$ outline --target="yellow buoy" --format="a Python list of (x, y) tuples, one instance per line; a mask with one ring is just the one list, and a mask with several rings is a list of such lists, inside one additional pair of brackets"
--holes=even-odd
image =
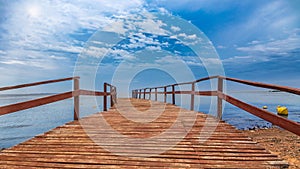
[(280, 115), (288, 116), (288, 111), (287, 107), (283, 106), (279, 106), (278, 104), (277, 109), (277, 114)]
[(267, 106), (263, 106), (263, 109), (268, 109), (268, 107)]

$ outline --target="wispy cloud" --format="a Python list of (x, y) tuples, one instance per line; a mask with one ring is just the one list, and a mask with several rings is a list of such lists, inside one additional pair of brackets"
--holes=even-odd
[(239, 51), (240, 51), (261, 56), (262, 55), (266, 56), (270, 56), (270, 57), (274, 55), (288, 56), (291, 52), (300, 48), (299, 43), (300, 45), (300, 37), (299, 33), (300, 33), (299, 29), (295, 29), (295, 30), (290, 32), (288, 37), (283, 39), (274, 39), (266, 42), (260, 41), (252, 41), (249, 45), (249, 46), (235, 48)]
[(6, 52), (1, 50), (0, 51), (0, 55), (6, 55)]
[[(42, 74), (54, 75), (58, 72), (67, 76), (73, 73), (71, 60), (76, 60), (76, 56), (83, 50), (84, 40), (80, 40), (77, 36), (85, 36), (87, 40), (90, 35), (109, 23), (111, 16), (125, 16), (132, 11), (141, 10), (145, 2), (142, 0), (125, 1), (121, 0), (114, 1), (104, 0), (92, 0), (88, 1), (80, 0), (69, 1), (59, 0), (54, 1), (48, 0), (43, 1), (33, 0), (18, 0), (9, 3), (9, 11), (4, 7), (0, 8), (4, 13), (5, 19), (0, 21), (0, 36), (1, 38), (0, 63), (7, 66), (18, 66), (21, 71), (31, 70), (29, 74), (35, 70)], [(22, 72), (14, 71), (16, 74), (11, 76), (17, 78)], [(7, 67), (2, 74), (11, 70)], [(68, 64), (62, 67), (63, 64)], [(3, 75), (0, 75), (1, 80)]]
[[(210, 1), (204, 0), (183, 0), (185, 1), (179, 0), (173, 0), (171, 4), (169, 0), (148, 0), (149, 2), (157, 5), (161, 5), (167, 8), (167, 9), (176, 10), (188, 10), (192, 11), (205, 10), (211, 12), (221, 12), (228, 9), (229, 8), (236, 5), (241, 3), (239, 1), (231, 0), (220, 1), (218, 0), (208, 0)], [(217, 3), (218, 5), (215, 4)]]

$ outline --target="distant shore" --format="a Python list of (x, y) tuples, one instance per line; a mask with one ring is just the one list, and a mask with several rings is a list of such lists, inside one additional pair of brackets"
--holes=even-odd
[(257, 142), (266, 149), (282, 158), (283, 159), (288, 162), (290, 166), (289, 169), (296, 169), (300, 168), (300, 136), (297, 136), (297, 135), (285, 130), (278, 127), (272, 127), (270, 128), (263, 129), (249, 130), (242, 130), (245, 134)]

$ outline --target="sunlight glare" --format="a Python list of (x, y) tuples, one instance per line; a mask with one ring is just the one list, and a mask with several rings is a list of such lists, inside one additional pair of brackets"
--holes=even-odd
[(28, 8), (27, 10), (30, 17), (38, 17), (40, 14), (40, 10), (38, 6), (34, 5), (29, 7)]

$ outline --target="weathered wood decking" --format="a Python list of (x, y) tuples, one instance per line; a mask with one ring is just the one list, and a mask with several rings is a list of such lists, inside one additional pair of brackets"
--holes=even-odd
[(11, 148), (4, 150), (0, 153), (0, 168), (28, 168), (32, 167), (61, 168), (275, 168), (286, 167), (287, 163), (283, 161), (263, 148), (230, 125), (206, 115), (182, 109), (173, 105), (143, 100), (131, 99), (131, 102), (136, 109), (130, 108), (129, 99), (119, 99), (117, 105), (106, 112), (96, 114), (67, 124), (52, 130)]

